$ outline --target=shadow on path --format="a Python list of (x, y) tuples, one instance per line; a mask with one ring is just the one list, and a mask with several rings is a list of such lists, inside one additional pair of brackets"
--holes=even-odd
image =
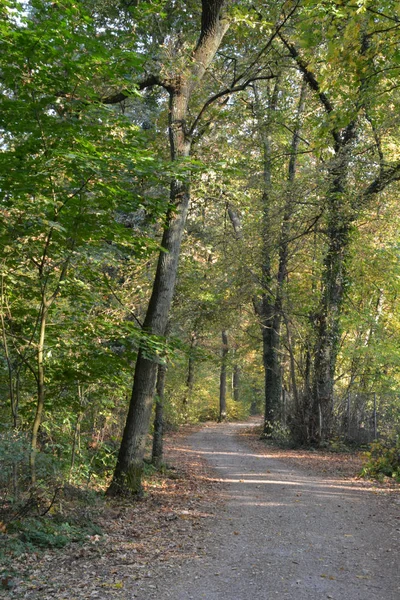
[(181, 448), (182, 452), (193, 452), (206, 458), (215, 473), (215, 478), (221, 481), (224, 504), (217, 517), (209, 523), (207, 533), (206, 556), (187, 564), (158, 585), (155, 597), (179, 600), (269, 600), (276, 598), (303, 600), (320, 600), (326, 598), (338, 600), (400, 600), (399, 555), (400, 524), (394, 506), (368, 489), (343, 481), (310, 476), (274, 457), (260, 455), (249, 450), (236, 434), (242, 424), (223, 424), (205, 428), (191, 436), (191, 450)]

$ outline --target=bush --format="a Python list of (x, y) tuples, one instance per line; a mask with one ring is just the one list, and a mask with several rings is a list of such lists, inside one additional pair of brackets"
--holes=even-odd
[(370, 447), (370, 450), (364, 454), (366, 462), (361, 472), (361, 476), (370, 478), (381, 479), (384, 477), (389, 477), (400, 481), (400, 440), (399, 438), (394, 442), (373, 442)]
[(84, 542), (89, 536), (102, 535), (101, 527), (92, 522), (90, 518), (82, 519), (72, 514), (65, 517), (59, 514), (53, 516), (39, 517), (31, 517), (12, 522), (0, 529), (0, 578), (5, 579), (16, 576), (21, 566), (16, 560), (27, 553), (43, 551), (47, 549), (60, 549), (73, 542)]
[(271, 433), (267, 434), (264, 433), (264, 429), (263, 427), (260, 437), (262, 439), (269, 440), (275, 443), (280, 446), (285, 447), (292, 447), (293, 441), (290, 429), (285, 425), (278, 422), (268, 426), (270, 427)]

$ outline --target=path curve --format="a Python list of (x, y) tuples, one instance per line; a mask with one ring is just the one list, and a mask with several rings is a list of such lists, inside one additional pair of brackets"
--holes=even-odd
[(223, 482), (223, 507), (207, 526), (204, 556), (183, 565), (158, 581), (148, 598), (184, 600), (271, 600), (275, 598), (302, 600), (400, 600), (400, 557), (399, 553), (400, 527), (398, 504), (385, 502), (373, 492), (339, 480), (325, 480), (294, 468), (285, 461), (255, 453), (236, 434), (243, 424), (224, 424), (204, 428), (189, 438), (191, 450), (205, 458)]

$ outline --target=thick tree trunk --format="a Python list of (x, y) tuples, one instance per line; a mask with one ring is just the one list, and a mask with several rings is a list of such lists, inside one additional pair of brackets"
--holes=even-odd
[(280, 317), (274, 313), (274, 306), (263, 302), (262, 339), (263, 337), (263, 362), (265, 377), (265, 401), (264, 424), (264, 434), (268, 436), (272, 434), (274, 425), (279, 419), (281, 404), (281, 369), (279, 352), (280, 340)]
[(320, 310), (317, 319), (317, 340), (315, 352), (314, 373), (312, 388), (313, 394), (312, 417), (310, 425), (310, 439), (319, 442), (327, 439), (330, 432), (334, 398), (334, 380), (338, 348), (340, 340), (340, 317), (344, 294), (346, 253), (349, 241), (350, 226), (345, 224), (342, 228), (330, 228), (330, 234), (329, 249), (325, 259), (323, 276), (324, 286)]
[(227, 414), (226, 396), (227, 382), (227, 357), (229, 349), (228, 344), (228, 340), (227, 333), (224, 329), (222, 332), (222, 350), (221, 354), (222, 358), (221, 363), (220, 378), (219, 401), (219, 422), (225, 421)]
[[(279, 418), (281, 411), (282, 381), (282, 375), (280, 355), (280, 335), (283, 310), (284, 284), (286, 278), (289, 249), (290, 232), (293, 212), (292, 187), (295, 178), (300, 132), (305, 104), (305, 95), (306, 87), (304, 81), (301, 88), (297, 116), (297, 121), (293, 135), (291, 146), (291, 154), (288, 169), (288, 188), (279, 241), (279, 254), (278, 273), (273, 277), (271, 270), (270, 232), (271, 228), (270, 192), (271, 188), (271, 135), (269, 122), (277, 108), (279, 85), (277, 80), (270, 102), (270, 114), (267, 121), (263, 140), (264, 150), (264, 182), (263, 205), (264, 228), (263, 241), (263, 272), (262, 279), (265, 292), (261, 301), (258, 306), (258, 313), (260, 317), (263, 342), (263, 361), (265, 376), (265, 410), (264, 435), (270, 436), (273, 431), (274, 424)], [(275, 285), (275, 294), (271, 288)]]
[(158, 468), (160, 467), (163, 461), (163, 444), (164, 422), (164, 393), (166, 373), (167, 368), (165, 364), (160, 364), (158, 367), (156, 390), (156, 400), (153, 437), (152, 454), (152, 464)]
[(309, 438), (312, 442), (319, 443), (328, 439), (331, 431), (334, 397), (334, 381), (337, 355), (340, 339), (340, 319), (346, 281), (346, 259), (350, 238), (351, 224), (354, 216), (349, 206), (349, 201), (345, 193), (350, 157), (350, 145), (355, 136), (356, 132), (354, 124), (350, 124), (341, 134), (342, 144), (336, 146), (336, 155), (330, 171), (331, 179), (331, 187), (327, 195), (329, 213), (328, 218), (328, 248), (325, 256), (322, 277), (322, 294), (319, 308), (316, 319), (316, 341), (312, 390), (312, 412), (309, 427)]
[(336, 156), (331, 169), (332, 184), (327, 197), (329, 214), (328, 219), (328, 249), (324, 261), (322, 277), (322, 292), (319, 310), (315, 320), (317, 336), (312, 387), (312, 414), (309, 434), (310, 440), (319, 443), (328, 439), (331, 431), (334, 396), (334, 381), (337, 356), (340, 340), (341, 311), (347, 282), (346, 275), (346, 262), (351, 234), (351, 229), (359, 208), (358, 204), (366, 203), (372, 196), (378, 193), (393, 181), (398, 179), (399, 164), (386, 170), (382, 170), (378, 176), (367, 188), (355, 204), (347, 197), (346, 190), (348, 170), (351, 160), (351, 145), (357, 134), (356, 123), (351, 123), (336, 136), (341, 142), (336, 144)]
[[(352, 158), (351, 147), (357, 135), (358, 123), (356, 119), (340, 130), (335, 127), (331, 130), (335, 154), (329, 169), (330, 184), (326, 199), (328, 214), (328, 246), (323, 265), (322, 282), (322, 293), (319, 309), (315, 319), (316, 339), (313, 379), (312, 383), (311, 414), (309, 425), (309, 440), (318, 443), (329, 438), (332, 418), (334, 379), (340, 334), (340, 315), (343, 302), (346, 276), (345, 271), (346, 255), (350, 239), (351, 226), (357, 213), (357, 205), (347, 196), (347, 180), (349, 167)], [(326, 113), (331, 115), (335, 108), (326, 93), (322, 91), (317, 79), (301, 56), (296, 47), (281, 36), (283, 42), (296, 62), (308, 85), (317, 95)], [(381, 172), (379, 176), (365, 191), (363, 200), (383, 189), (396, 171), (397, 165), (393, 171)], [(369, 46), (369, 38), (362, 32), (359, 54), (364, 56)], [(365, 107), (364, 87), (366, 80), (361, 78), (359, 92), (359, 107)]]
[[(143, 493), (141, 484), (146, 438), (148, 433), (155, 390), (158, 366), (157, 360), (148, 356), (142, 347), (139, 352), (136, 364), (132, 394), (126, 423), (113, 479), (107, 493), (111, 495), (127, 493), (139, 496)], [(169, 212), (162, 242), (163, 250), (160, 254), (152, 293), (144, 324), (144, 330), (154, 335), (163, 336), (166, 328), (176, 280), (180, 247), (185, 224), (189, 200), (188, 186), (175, 180), (171, 187), (171, 204), (175, 205), (175, 210)]]
[(262, 201), (263, 223), (262, 258), (262, 279), (263, 295), (258, 307), (263, 344), (264, 387), (265, 393), (264, 418), (264, 435), (270, 435), (279, 410), (281, 381), (279, 355), (279, 322), (276, 318), (274, 303), (272, 264), (271, 247), (271, 235), (272, 209), (271, 200), (272, 178), (272, 125), (278, 102), (279, 94), (279, 79), (277, 79), (269, 99), (269, 104), (266, 117), (260, 113), (263, 151), (263, 190)]
[[(202, 0), (202, 22), (199, 40), (191, 58), (178, 73), (164, 80), (163, 84), (169, 93), (169, 140), (172, 161), (176, 161), (190, 156), (191, 140), (187, 125), (189, 101), (212, 61), (229, 24), (221, 19), (220, 12), (225, 0)], [(107, 492), (109, 495), (126, 494), (137, 496), (142, 495), (142, 487), (141, 483), (146, 439), (149, 428), (157, 375), (158, 364), (156, 359), (150, 356), (141, 347), (136, 364), (131, 401), (113, 479)], [(145, 332), (153, 335), (164, 336), (176, 281), (181, 242), (185, 226), (189, 202), (189, 175), (186, 181), (174, 180), (171, 185), (170, 204), (166, 220), (162, 244), (163, 251), (160, 252), (152, 293), (143, 327)]]

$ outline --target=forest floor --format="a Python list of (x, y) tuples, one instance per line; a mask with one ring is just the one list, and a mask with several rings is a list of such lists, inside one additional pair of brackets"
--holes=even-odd
[(186, 429), (167, 438), (166, 460), (176, 468), (148, 479), (146, 499), (139, 502), (103, 501), (86, 509), (87, 517), (99, 525), (104, 533), (90, 536), (84, 543), (74, 543), (60, 550), (48, 550), (24, 555), (15, 563), (15, 576), (0, 593), (0, 597), (52, 600), (113, 599), (172, 600), (250, 600), (281, 598), (301, 600), (398, 600), (400, 593), (398, 554), (400, 538), (400, 486), (372, 483), (356, 478), (361, 466), (360, 456), (351, 454), (287, 450), (265, 444), (248, 424), (226, 423)]

